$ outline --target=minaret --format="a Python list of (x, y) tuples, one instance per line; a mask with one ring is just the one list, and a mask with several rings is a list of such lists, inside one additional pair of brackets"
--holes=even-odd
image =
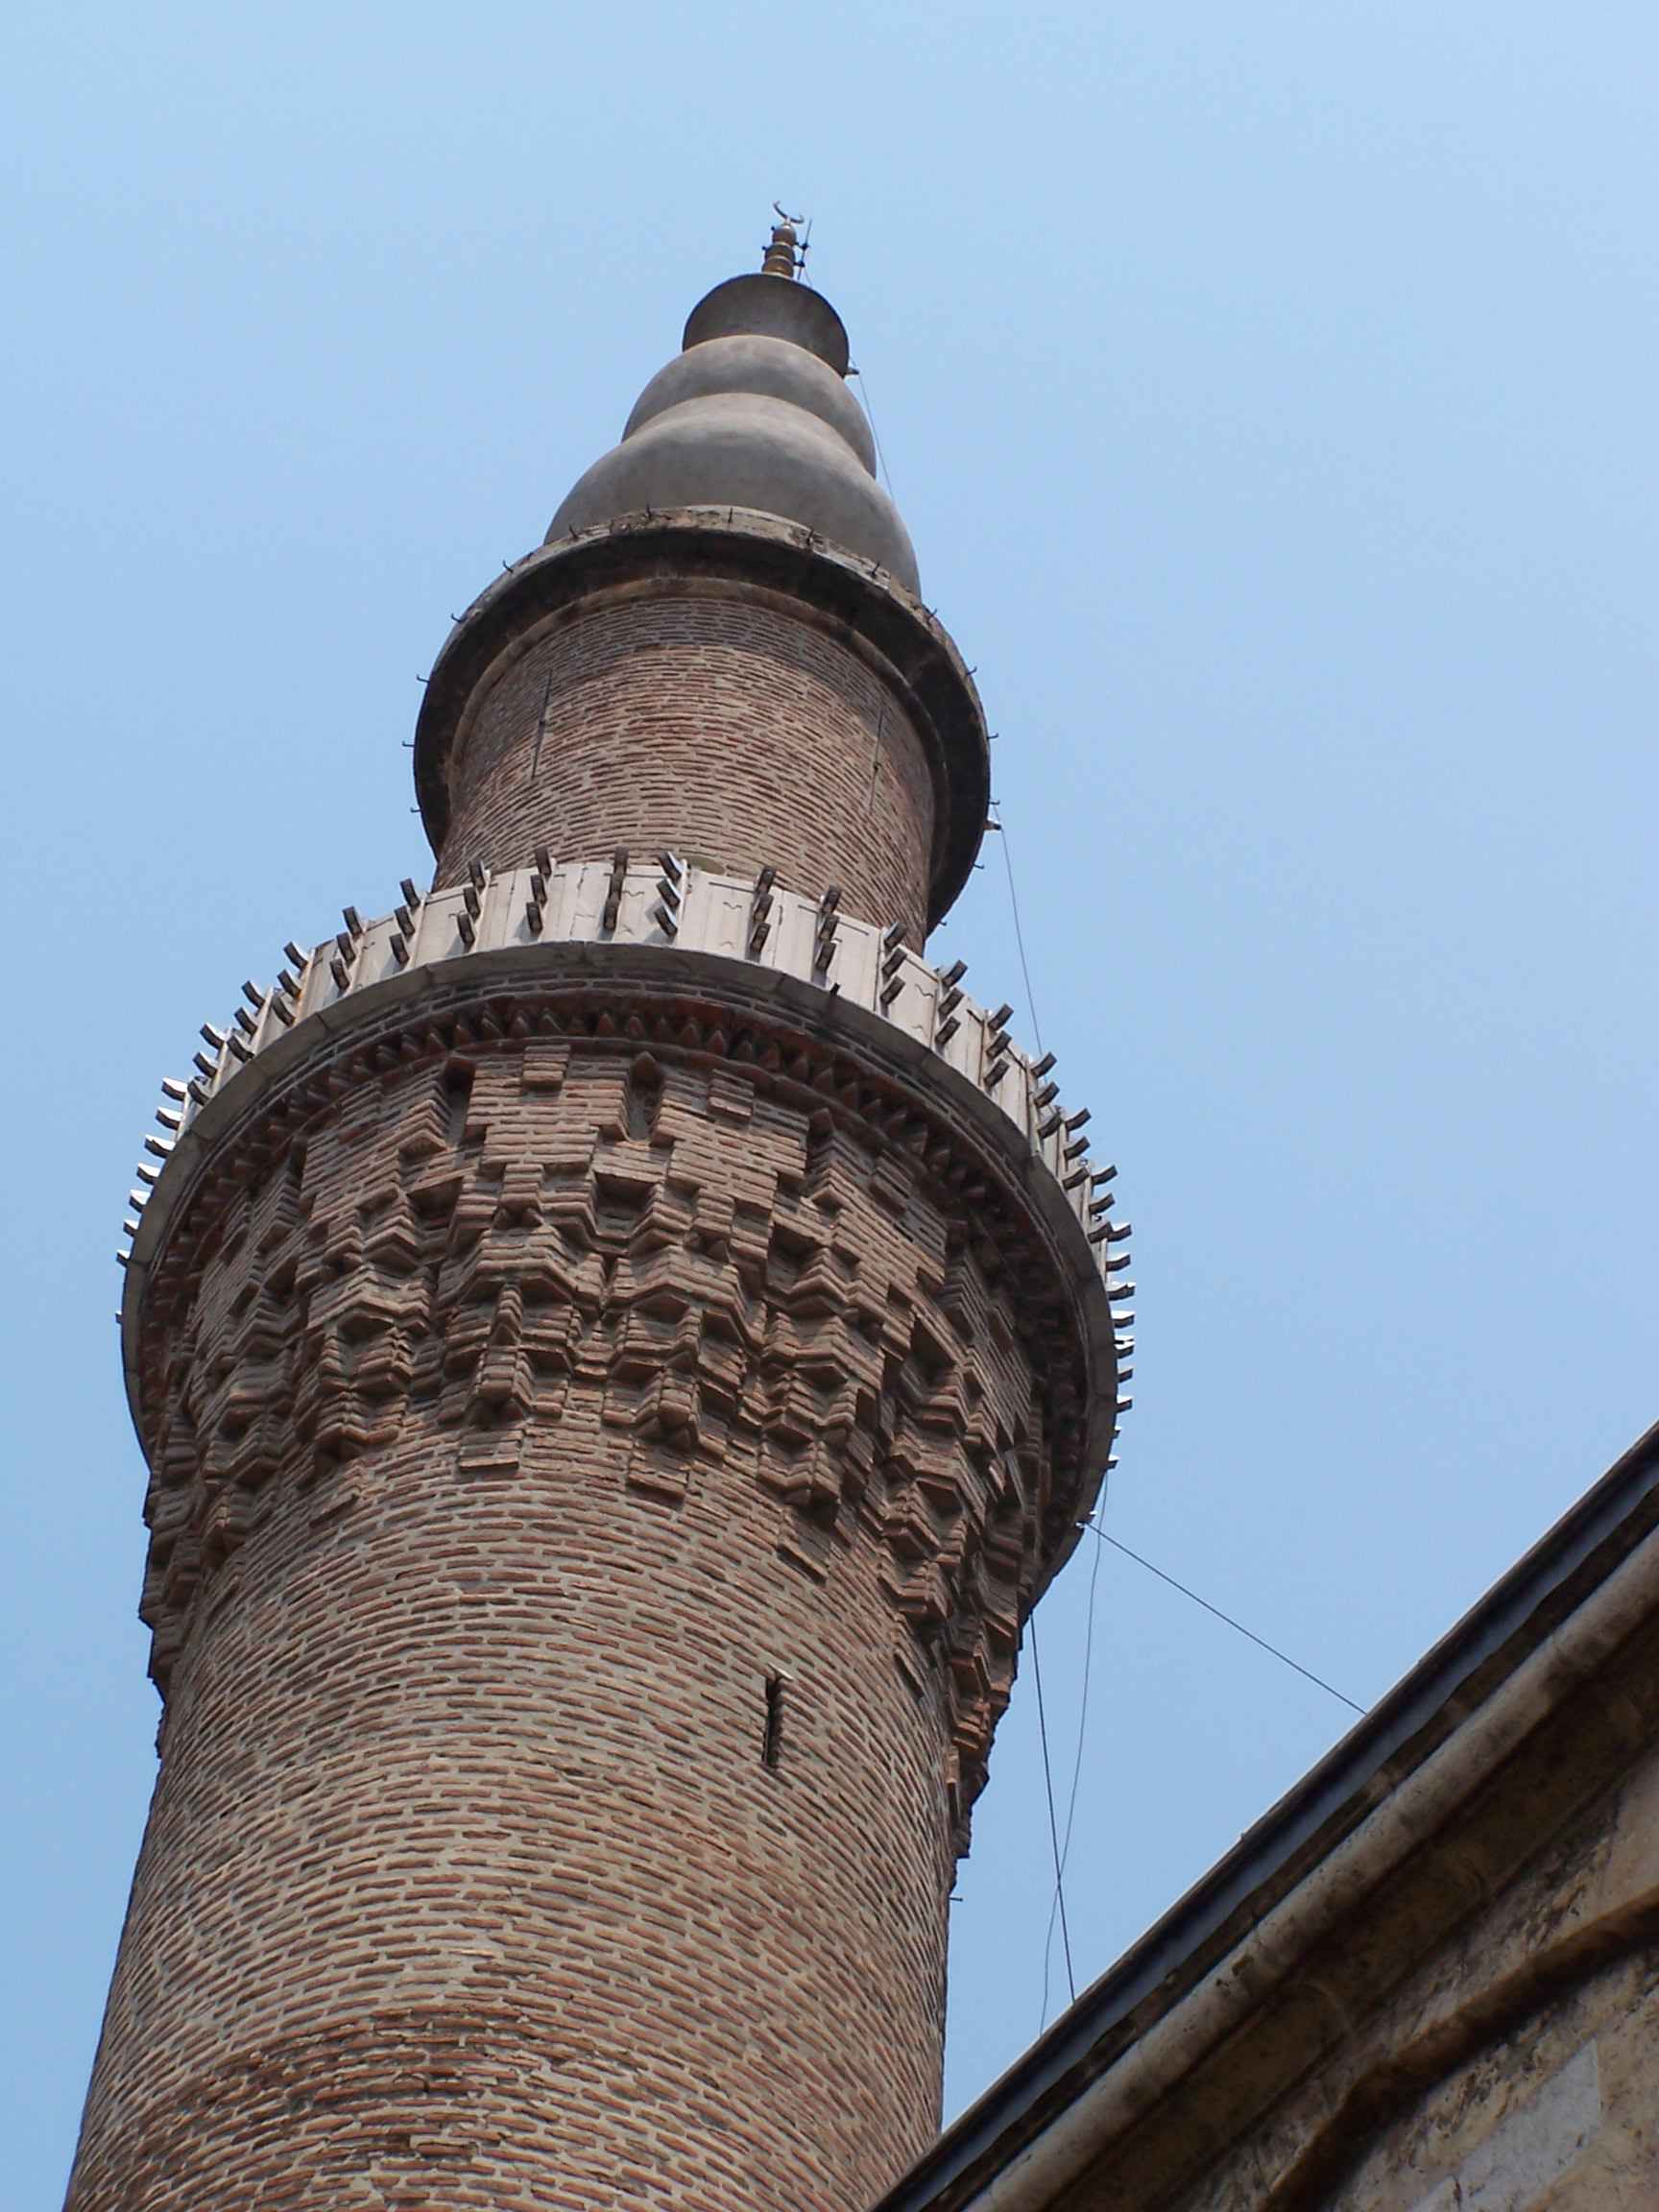
[(300, 948), (169, 1084), (133, 1200), (121, 1325), (128, 1390), (152, 1476), (144, 1612), (164, 1708), (160, 1763), (69, 2192), (73, 2212), (692, 2207), (707, 2212), (859, 2212), (927, 2142), (938, 2122), (948, 1895), (1029, 1608), (1070, 1549), (1112, 1443), (1121, 1382), (1109, 1296), (1126, 1235), (1050, 1073), (919, 950), (973, 866), (986, 814), (988, 742), (974, 684), (931, 612), (847, 378), (848, 338), (781, 223), (760, 271), (718, 285), (538, 548), (493, 581), (451, 631), (428, 681), (414, 758), (436, 884)]

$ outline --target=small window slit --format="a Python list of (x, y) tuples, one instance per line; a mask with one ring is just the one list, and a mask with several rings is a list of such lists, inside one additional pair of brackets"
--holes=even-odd
[(764, 1684), (765, 1713), (762, 1744), (762, 1765), (768, 1771), (777, 1771), (781, 1765), (782, 1743), (784, 1695), (787, 1676), (774, 1671), (766, 1675)]

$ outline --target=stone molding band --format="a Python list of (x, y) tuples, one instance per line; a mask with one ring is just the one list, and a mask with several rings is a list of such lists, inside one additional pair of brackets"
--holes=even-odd
[[(394, 914), (367, 923), (349, 906), (342, 932), (307, 952), (286, 947), (290, 961), (269, 991), (245, 983), (246, 1001), (223, 1031), (204, 1025), (208, 1053), (197, 1055), (197, 1075), (170, 1083), (158, 1118), (167, 1134), (147, 1142), (165, 1169), (139, 1168), (156, 1187), (144, 1219), (172, 1181), (170, 1154), (206, 1106), (242, 1088), (276, 1045), (287, 1047), (301, 1030), (337, 1025), (338, 1010), (374, 989), (463, 964), (473, 974), (488, 954), (522, 954), (544, 966), (574, 947), (648, 948), (738, 963), (746, 978), (790, 977), (808, 988), (800, 1009), (813, 1020), (854, 1007), (880, 1022), (873, 1042), (901, 1038), (926, 1055), (915, 1065), (943, 1066), (994, 1107), (1083, 1234), (1086, 1262), (1116, 1297), (1128, 1298), (1128, 1225), (1111, 1218), (1111, 1169), (1095, 1169), (1081, 1135), (1088, 1112), (1068, 1113), (1047, 1071), (1012, 1044), (1004, 1024), (962, 994), (962, 964), (943, 974), (881, 928), (774, 883), (710, 873), (664, 854), (645, 866), (619, 853), (612, 862), (555, 862), (494, 874), (478, 864), (465, 883), (422, 897), (407, 881)], [(154, 1247), (140, 1232), (132, 1259)]]

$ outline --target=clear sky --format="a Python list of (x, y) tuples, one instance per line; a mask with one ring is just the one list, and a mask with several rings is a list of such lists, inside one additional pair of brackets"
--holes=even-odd
[[(5, 751), (0, 801), (13, 1124), (1, 1275), (9, 1508), (0, 1613), (12, 1811), (0, 1829), (10, 2200), (51, 2207), (61, 2193), (153, 1768), (154, 1703), (137, 1620), (143, 1473), (118, 1386), (115, 1231), (157, 1084), (291, 934), (310, 942), (427, 863), (402, 747), (448, 616), (534, 541), (713, 280), (756, 262), (775, 195), (814, 216), (811, 275), (842, 309), (925, 580), (986, 696), (1043, 1035), (1120, 1170), (1139, 1281), (1135, 1400), (1105, 1526), (1363, 1702), (1382, 1692), (1659, 1411), (1655, 1353), (1655, 537), (1659, 13), (1637, 0), (1164, 0), (1164, 4), (524, 7), (11, 5), (0, 38)], [(1077, 1981), (1092, 1979), (1342, 1731), (1345, 1710), (1112, 1551), (1094, 1590), (1094, 1673), (1067, 1889)], [(949, 2103), (974, 2096), (1038, 2031), (1052, 1882), (1029, 1680), (1021, 1680), (955, 1907)], [(1023, 999), (999, 852), (934, 943), (986, 1002)], [(1075, 1751), (1092, 1545), (1042, 1609), (1049, 1731), (1064, 1799)]]

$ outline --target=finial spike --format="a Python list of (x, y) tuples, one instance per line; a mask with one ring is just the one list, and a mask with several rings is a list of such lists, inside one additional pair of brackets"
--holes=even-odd
[(774, 210), (779, 219), (773, 228), (770, 242), (762, 262), (762, 273), (793, 279), (798, 276), (803, 256), (799, 228), (805, 217), (788, 215), (781, 203), (774, 202)]

